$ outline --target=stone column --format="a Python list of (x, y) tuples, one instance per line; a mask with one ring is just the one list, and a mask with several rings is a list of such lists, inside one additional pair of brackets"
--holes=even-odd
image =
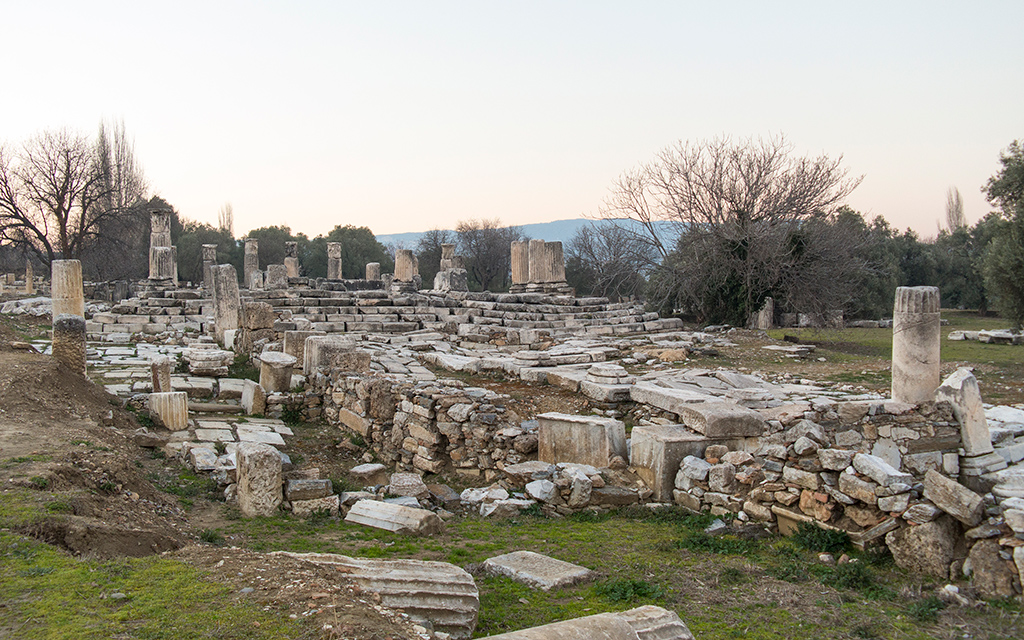
[(34, 271), (30, 261), (26, 261), (25, 282), (24, 293), (28, 294), (32, 294), (35, 292), (34, 287)]
[(167, 392), (151, 393), (148, 398), (148, 406), (150, 415), (157, 424), (173, 431), (181, 431), (188, 428), (188, 403), (187, 392), (183, 391)]
[(767, 297), (764, 302), (762, 307), (753, 318), (752, 324), (754, 329), (764, 330), (766, 331), (774, 328), (774, 301), (772, 297)]
[(86, 371), (86, 329), (84, 317), (70, 314), (63, 313), (57, 315), (53, 322), (52, 353), (54, 358), (72, 370), (85, 375)]
[(244, 242), (243, 277), (243, 283), (247, 289), (252, 287), (253, 274), (259, 270), (259, 262), (258, 251), (259, 249), (258, 240), (253, 238), (247, 238)]
[(268, 265), (266, 275), (266, 289), (279, 290), (287, 289), (288, 283), (288, 274), (286, 265)]
[(293, 368), (297, 360), (295, 357), (281, 352), (265, 352), (260, 354), (260, 377), (259, 384), (268, 393), (290, 391)]
[(171, 221), (172, 211), (168, 209), (149, 209), (151, 220), (151, 228), (149, 258), (149, 280), (167, 280), (176, 281), (176, 253), (171, 246)]
[(288, 278), (295, 278), (300, 277), (299, 261), (297, 253), (297, 242), (291, 241), (285, 243), (285, 247), (286, 255), (284, 261), (284, 265), (286, 268)]
[(547, 255), (544, 240), (533, 239), (529, 241), (528, 250), (528, 259), (529, 263), (528, 272), (528, 282), (532, 284), (544, 283), (548, 281), (547, 268)]
[(217, 244), (202, 244), (203, 275), (203, 286), (207, 291), (212, 290), (213, 284), (213, 279), (211, 269), (216, 263)]
[(327, 249), (328, 264), (327, 277), (328, 280), (342, 280), (342, 244), (338, 242), (327, 242)]
[(566, 281), (563, 248), (561, 241), (554, 242), (545, 242), (545, 251), (547, 266), (547, 282), (552, 283), (563, 283)]
[(85, 318), (85, 309), (81, 263), (77, 260), (56, 260), (51, 263), (51, 281), (52, 317), (55, 318), (62, 314), (76, 315)]
[(214, 315), (214, 331), (217, 342), (224, 346), (225, 343), (225, 332), (238, 330), (239, 323), (240, 298), (236, 272), (233, 265), (216, 265), (211, 268), (213, 283)]
[(899, 287), (896, 291), (894, 309), (892, 363), (892, 400), (915, 404), (931, 401), (940, 382), (940, 300), (938, 287)]
[(172, 392), (171, 380), (172, 360), (170, 357), (160, 355), (153, 358), (151, 364), (152, 392), (155, 393)]
[(271, 516), (275, 515), (283, 499), (282, 484), (282, 462), (279, 452), (270, 445), (257, 443), (241, 443), (238, 447), (236, 456), (237, 462), (237, 497), (239, 509), (244, 517)]
[(513, 287), (527, 284), (529, 281), (529, 246), (526, 241), (513, 241), (511, 244), (511, 274)]
[(413, 281), (413, 277), (418, 274), (418, 267), (415, 255), (412, 250), (404, 249), (396, 250), (394, 281), (407, 283)]
[(443, 243), (441, 246), (440, 271), (454, 268), (452, 263), (454, 256), (455, 245), (453, 244)]
[(374, 262), (366, 263), (365, 272), (365, 279), (369, 281), (379, 281), (381, 278), (381, 274), (380, 263)]

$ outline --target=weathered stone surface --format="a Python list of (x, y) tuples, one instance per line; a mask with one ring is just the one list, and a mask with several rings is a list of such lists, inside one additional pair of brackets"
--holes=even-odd
[(457, 566), (445, 562), (409, 560), (375, 560), (349, 557), (335, 554), (302, 554), (276, 551), (276, 555), (282, 555), (322, 565), (338, 567), (342, 575), (358, 584), (363, 590), (380, 594), (382, 606), (407, 613), (414, 621), (428, 621), (435, 631), (447, 633), (453, 638), (463, 639), (471, 637), (476, 624), (479, 607), (478, 589), (471, 575)]
[(443, 524), (436, 514), (426, 510), (369, 500), (362, 500), (354, 505), (344, 519), (349, 522), (409, 535), (428, 535), (442, 532)]
[(853, 458), (852, 465), (859, 473), (867, 476), (884, 488), (899, 483), (909, 485), (913, 483), (913, 477), (909, 474), (898, 470), (881, 458), (870, 454), (857, 453)]
[(291, 389), (291, 380), (296, 357), (280, 352), (268, 351), (260, 354), (260, 386), (264, 388), (267, 393), (286, 392)]
[(401, 472), (393, 474), (390, 478), (388, 493), (400, 496), (407, 496), (417, 498), (426, 498), (429, 494), (429, 490), (426, 485), (418, 474), (412, 473)]
[(516, 517), (522, 509), (527, 508), (537, 503), (532, 500), (510, 498), (481, 503), (479, 510), (481, 516), (499, 519)]
[(530, 551), (518, 551), (486, 559), (483, 564), (484, 570), (493, 575), (503, 575), (533, 588), (549, 591), (553, 588), (561, 588), (589, 580), (594, 578), (595, 574), (587, 568)]
[(149, 413), (155, 423), (172, 431), (181, 431), (188, 428), (188, 400), (186, 391), (174, 392), (150, 393), (148, 400)]
[(794, 467), (786, 466), (783, 470), (783, 481), (808, 490), (817, 490), (820, 484), (817, 474), (812, 473), (798, 469)]
[(599, 614), (487, 637), (492, 640), (693, 640), (693, 635), (675, 613), (652, 605), (648, 605), (623, 612)]
[(839, 477), (839, 491), (855, 499), (868, 504), (875, 504), (877, 500), (877, 496), (875, 492), (875, 485), (865, 481), (851, 474), (843, 472)]
[(819, 449), (817, 452), (819, 460), (825, 469), (836, 471), (841, 471), (847, 468), (851, 463), (855, 452), (850, 450), (838, 449)]
[(898, 287), (895, 295), (893, 329), (892, 372), (892, 399), (896, 401), (918, 404), (932, 400), (940, 378), (940, 299), (938, 287)]
[(630, 464), (638, 475), (653, 492), (654, 501), (666, 502), (671, 500), (675, 479), (682, 460), (688, 456), (699, 456), (707, 441), (704, 437), (695, 434), (680, 426), (636, 426), (631, 433)]
[(62, 314), (67, 314), (84, 318), (85, 310), (81, 262), (77, 260), (53, 260), (51, 264), (51, 281), (52, 319)]
[(53, 317), (52, 344), (52, 354), (55, 359), (70, 370), (86, 376), (86, 322), (83, 317), (69, 314), (60, 314)]
[(766, 423), (761, 415), (755, 411), (739, 405), (725, 402), (707, 402), (696, 404), (690, 404), (680, 407), (679, 416), (688, 427), (710, 438), (744, 437), (761, 435), (765, 428)]
[(961, 444), (967, 456), (982, 455), (993, 451), (990, 433), (977, 380), (970, 369), (960, 368), (944, 380), (936, 391), (936, 400), (950, 402), (955, 416), (960, 425), (961, 435)]
[(237, 330), (239, 326), (240, 310), (240, 301), (237, 274), (233, 265), (213, 265), (210, 270), (213, 278), (214, 317), (215, 335), (217, 342), (225, 346), (225, 332)]
[(326, 497), (334, 493), (331, 479), (293, 479), (286, 482), (285, 495), (286, 499), (290, 501), (303, 500), (309, 500)]
[(978, 591), (980, 596), (986, 599), (998, 599), (1011, 597), (1016, 595), (1013, 586), (1013, 579), (1016, 572), (1013, 561), (1003, 559), (1000, 555), (1000, 544), (994, 539), (983, 539), (976, 542), (972, 547), (968, 555), (972, 571), (972, 584)]
[(909, 507), (903, 514), (903, 518), (910, 523), (918, 525), (933, 521), (943, 513), (939, 508), (932, 504), (928, 503), (919, 503)]
[(550, 502), (560, 495), (554, 483), (546, 479), (544, 480), (535, 480), (526, 484), (525, 489), (528, 496), (533, 499), (542, 502)]
[(328, 495), (317, 498), (291, 500), (292, 514), (297, 517), (307, 517), (317, 512), (325, 512), (334, 517), (338, 516), (340, 512), (339, 497), (336, 495)]
[(625, 460), (627, 456), (624, 425), (621, 421), (593, 416), (582, 416), (551, 412), (537, 415), (539, 426), (538, 460), (545, 462), (568, 462), (592, 465), (596, 467), (608, 467), (613, 457), (618, 456)]
[(310, 336), (306, 338), (304, 354), (303, 373), (308, 376), (320, 369), (359, 372), (368, 372), (370, 365), (370, 356), (369, 352), (355, 348), (355, 343), (350, 337), (334, 335)]
[(275, 515), (283, 499), (282, 490), (282, 457), (274, 447), (263, 444), (242, 442), (236, 450), (237, 468), (237, 499), (242, 515), (246, 517), (269, 516)]
[(368, 463), (355, 466), (349, 472), (349, 476), (357, 483), (361, 486), (377, 486), (387, 484), (388, 478), (386, 468), (383, 464), (375, 463)]
[(924, 489), (924, 497), (929, 500), (942, 510), (968, 526), (976, 526), (980, 521), (984, 512), (984, 504), (981, 496), (967, 488), (935, 471), (930, 470), (925, 474)]
[(244, 380), (241, 399), (241, 405), (244, 412), (248, 415), (263, 415), (266, 411), (266, 392), (260, 384), (251, 380)]
[(959, 532), (959, 526), (951, 517), (943, 516), (932, 522), (916, 526), (906, 526), (886, 534), (885, 539), (897, 565), (904, 570), (931, 575), (941, 579), (948, 579), (950, 564), (954, 558)]

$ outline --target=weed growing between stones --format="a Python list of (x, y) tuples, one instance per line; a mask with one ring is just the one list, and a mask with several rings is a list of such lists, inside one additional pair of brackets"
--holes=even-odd
[(849, 535), (843, 531), (828, 530), (811, 523), (801, 522), (796, 533), (791, 538), (794, 543), (805, 550), (833, 553), (844, 551), (849, 547), (850, 543)]
[(237, 354), (232, 363), (228, 368), (228, 376), (234, 378), (247, 379), (255, 382), (259, 382), (259, 368), (254, 365), (245, 354)]
[(596, 593), (612, 602), (634, 603), (642, 599), (649, 600), (656, 600), (664, 597), (664, 590), (659, 586), (651, 584), (644, 580), (630, 579), (616, 579), (598, 585), (595, 589)]
[(936, 596), (931, 596), (919, 600), (908, 605), (907, 610), (908, 615), (916, 621), (925, 623), (937, 621), (939, 612), (946, 607), (946, 604)]

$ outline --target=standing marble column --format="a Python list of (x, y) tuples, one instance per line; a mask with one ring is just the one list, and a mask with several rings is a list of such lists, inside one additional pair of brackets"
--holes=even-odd
[(342, 244), (338, 242), (327, 242), (328, 269), (327, 280), (342, 280)]
[(561, 241), (554, 242), (545, 242), (545, 249), (547, 278), (546, 282), (551, 283), (563, 283), (566, 281), (563, 248)]
[(443, 243), (441, 246), (440, 270), (442, 271), (453, 268), (453, 261), (455, 248), (454, 244)]
[(297, 253), (297, 242), (291, 241), (285, 243), (285, 249), (286, 255), (284, 259), (284, 264), (286, 268), (288, 278), (296, 278), (300, 277), (299, 259)]
[(892, 363), (892, 400), (916, 404), (933, 400), (940, 381), (940, 298), (938, 287), (899, 287), (896, 291), (894, 309)]
[(83, 285), (81, 264), (79, 260), (56, 260), (51, 263), (51, 282), (52, 316), (54, 320), (58, 315), (65, 314), (80, 316), (84, 318), (85, 312)]
[(528, 250), (528, 256), (529, 264), (528, 271), (530, 284), (538, 284), (548, 282), (548, 266), (547, 255), (544, 241), (539, 239), (533, 239), (529, 241)]
[(380, 263), (376, 262), (371, 262), (366, 264), (365, 271), (365, 279), (369, 281), (377, 281), (381, 280), (381, 274)]
[(163, 208), (149, 209), (151, 221), (151, 230), (149, 256), (149, 280), (176, 281), (177, 274), (176, 253), (171, 244), (171, 222), (172, 210)]
[(253, 238), (247, 238), (244, 242), (243, 281), (246, 288), (253, 288), (253, 281), (254, 275), (259, 269), (259, 259), (258, 255), (259, 247), (258, 240)]
[(225, 332), (237, 330), (239, 325), (240, 298), (236, 271), (233, 265), (227, 264), (225, 265), (216, 265), (211, 268), (213, 283), (214, 315), (214, 329), (216, 340), (221, 345), (225, 345)]
[(202, 244), (202, 250), (203, 272), (203, 287), (208, 291), (212, 290), (213, 284), (213, 279), (211, 270), (216, 264), (217, 244)]
[(86, 330), (84, 317), (65, 313), (55, 315), (53, 322), (52, 353), (54, 358), (65, 365), (70, 369), (84, 375), (86, 374)]
[(30, 261), (26, 261), (25, 280), (24, 293), (28, 294), (32, 294), (35, 292), (34, 287), (34, 271)]
[(411, 250), (405, 249), (400, 249), (396, 251), (394, 280), (398, 282), (412, 282), (414, 277), (418, 272), (418, 267), (415, 255)]
[(511, 252), (511, 266), (512, 288), (516, 290), (521, 290), (529, 281), (529, 244), (525, 241), (513, 241), (510, 248)]

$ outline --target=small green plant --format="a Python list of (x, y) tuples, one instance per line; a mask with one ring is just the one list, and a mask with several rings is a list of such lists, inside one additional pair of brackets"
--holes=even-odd
[(701, 552), (725, 554), (743, 554), (753, 551), (756, 545), (754, 542), (726, 535), (720, 536), (712, 536), (702, 531), (695, 531), (687, 533), (675, 543), (676, 548)]
[(732, 585), (741, 584), (747, 581), (747, 576), (743, 571), (735, 567), (725, 567), (719, 574), (719, 583), (726, 585)]
[(129, 403), (126, 407), (129, 411), (133, 413), (139, 425), (147, 428), (151, 428), (155, 426), (155, 423), (147, 411), (141, 410), (137, 407)]
[(521, 515), (533, 517), (545, 517), (541, 507), (540, 503), (535, 502), (526, 508), (521, 510)]
[(301, 407), (289, 407), (283, 410), (281, 418), (286, 425), (292, 426), (300, 424), (303, 422), (303, 417)]
[(832, 553), (842, 551), (849, 547), (850, 541), (849, 536), (845, 531), (828, 530), (807, 522), (801, 522), (796, 533), (791, 537), (792, 541), (800, 547), (812, 551), (827, 552)]
[(325, 508), (321, 508), (319, 509), (313, 509), (307, 517), (306, 521), (309, 526), (314, 527), (318, 527), (329, 523), (332, 519), (330, 510)]
[(214, 443), (214, 449), (218, 456), (224, 455), (227, 452), (226, 443), (218, 441)]
[(29, 482), (36, 488), (42, 490), (46, 489), (49, 485), (49, 481), (47, 478), (40, 476), (34, 476), (29, 479)]
[(871, 624), (863, 624), (853, 628), (853, 635), (864, 640), (876, 640), (880, 637)]
[(826, 585), (838, 589), (863, 590), (873, 587), (874, 579), (870, 570), (864, 563), (856, 562), (850, 562), (829, 568), (821, 578), (821, 582)]
[(57, 500), (46, 503), (45, 507), (46, 511), (52, 513), (64, 513), (72, 511), (72, 506), (67, 501)]
[(946, 604), (935, 595), (915, 601), (907, 607), (907, 612), (910, 617), (916, 621), (924, 623), (933, 622), (937, 620), (939, 612), (946, 607)]
[(107, 480), (100, 483), (96, 488), (103, 493), (112, 494), (117, 492), (117, 487), (115, 483), (109, 480)]
[(153, 448), (149, 450), (149, 455), (151, 459), (166, 459), (166, 454), (163, 449), (157, 448)]
[(595, 589), (597, 594), (613, 602), (634, 602), (641, 599), (658, 599), (664, 597), (664, 592), (662, 588), (642, 580), (630, 579), (617, 579), (598, 585)]
[(252, 364), (248, 357), (244, 354), (237, 354), (233, 362), (228, 369), (229, 377), (251, 380), (255, 382), (259, 382), (259, 368)]
[(215, 530), (211, 529), (203, 529), (200, 534), (199, 537), (202, 542), (216, 546), (221, 546), (224, 544), (225, 540), (222, 534)]
[(362, 448), (366, 447), (366, 442), (364, 438), (361, 434), (355, 433), (350, 433), (348, 436), (349, 441), (354, 445), (358, 447)]

